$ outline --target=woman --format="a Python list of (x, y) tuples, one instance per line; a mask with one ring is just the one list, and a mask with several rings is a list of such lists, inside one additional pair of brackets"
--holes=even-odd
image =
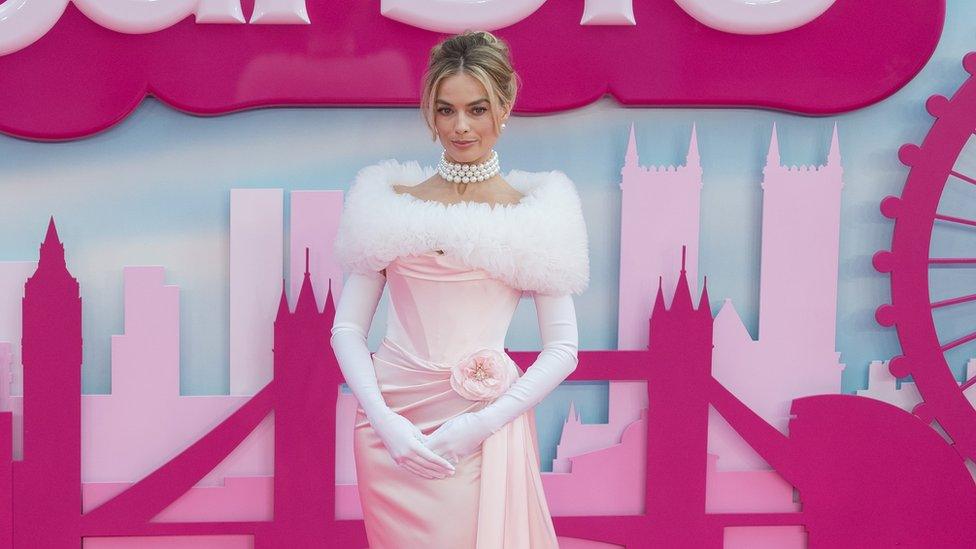
[[(583, 293), (589, 282), (588, 240), (579, 198), (573, 183), (561, 172), (510, 171), (503, 177), (493, 147), (515, 102), (516, 84), (506, 45), (488, 32), (464, 32), (432, 48), (421, 104), (431, 135), (445, 147), (437, 169), (390, 160), (362, 169), (348, 192), (335, 243), (335, 255), (348, 275), (337, 306), (331, 341), (346, 382), (359, 402), (354, 433), (354, 452), (365, 525), (371, 549), (558, 548), (541, 480), (533, 407), (573, 371), (577, 363), (578, 334), (572, 293)], [(523, 291), (534, 296), (544, 350), (524, 373), (503, 350), (506, 333)], [(365, 343), (370, 325), (385, 284), (390, 286), (390, 311), (385, 339), (372, 357)]]

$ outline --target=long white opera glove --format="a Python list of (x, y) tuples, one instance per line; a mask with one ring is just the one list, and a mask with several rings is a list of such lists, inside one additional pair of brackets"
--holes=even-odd
[(574, 304), (571, 293), (557, 296), (538, 294), (534, 296), (543, 348), (535, 361), (509, 389), (486, 407), (475, 412), (461, 414), (445, 422), (428, 437), (427, 444), (431, 450), (453, 462), (475, 451), (487, 437), (496, 432), (523, 413), (537, 405), (568, 376), (575, 370), (578, 362), (578, 330)]
[(369, 273), (352, 273), (347, 277), (338, 302), (331, 332), (331, 345), (346, 382), (359, 403), (374, 429), (397, 464), (425, 478), (443, 478), (453, 473), (454, 466), (425, 446), (426, 436), (408, 419), (396, 413), (387, 405), (379, 388), (371, 355), (366, 342), (370, 326), (387, 279), (381, 272)]

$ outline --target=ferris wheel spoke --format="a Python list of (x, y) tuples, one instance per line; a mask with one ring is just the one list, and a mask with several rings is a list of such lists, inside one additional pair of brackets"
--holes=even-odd
[(947, 299), (931, 303), (931, 307), (933, 309), (972, 301), (976, 301), (976, 294), (971, 294), (969, 295)]
[(929, 258), (928, 262), (931, 265), (976, 265), (976, 258)]
[(976, 185), (976, 179), (961, 173), (954, 170), (950, 170), (950, 174), (962, 180), (972, 184)]
[(971, 378), (970, 378), (960, 385), (960, 390), (964, 392), (965, 391), (971, 386), (976, 383), (976, 376), (975, 376)]
[(935, 215), (935, 219), (960, 224), (976, 227), (976, 220), (969, 219), (951, 216), (937, 213)]
[(975, 339), (976, 339), (976, 331), (967, 335), (940, 346), (943, 352), (944, 352), (966, 343)]

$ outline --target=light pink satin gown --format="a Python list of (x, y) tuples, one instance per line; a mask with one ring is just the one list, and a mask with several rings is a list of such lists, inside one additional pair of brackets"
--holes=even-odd
[[(480, 450), (461, 459), (453, 477), (429, 480), (397, 466), (359, 407), (354, 432), (354, 448), (359, 490), (370, 549), (545, 549), (558, 547), (541, 480), (534, 411), (526, 412), (484, 441)], [(473, 269), (448, 256), (433, 250), (423, 254), (399, 257), (386, 267), (390, 299), (387, 332), (373, 359), (379, 386), (388, 405), (429, 435), (449, 418), (484, 407), (488, 403), (464, 399), (450, 387), (450, 367), (467, 354), (486, 347), (503, 351), (506, 333), (522, 293), (479, 269)]]

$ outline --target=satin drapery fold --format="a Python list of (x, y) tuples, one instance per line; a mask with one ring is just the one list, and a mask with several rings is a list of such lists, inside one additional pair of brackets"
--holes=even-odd
[(539, 472), (539, 455), (534, 414), (534, 410), (529, 410), (486, 439), (482, 445), (482, 462), (477, 543), (477, 549), (506, 548), (554, 548), (558, 546)]
[[(359, 408), (357, 412), (354, 440), (359, 488), (371, 549), (395, 548), (416, 546), (485, 549), (546, 549), (558, 547), (540, 476), (539, 457), (534, 411), (529, 410), (486, 439), (479, 450), (461, 459), (452, 478), (428, 480), (397, 467)], [(385, 338), (373, 357), (379, 386), (389, 406), (429, 434), (451, 417), (482, 408), (487, 402), (466, 400), (450, 387), (450, 365), (428, 361), (408, 351), (393, 341)]]

